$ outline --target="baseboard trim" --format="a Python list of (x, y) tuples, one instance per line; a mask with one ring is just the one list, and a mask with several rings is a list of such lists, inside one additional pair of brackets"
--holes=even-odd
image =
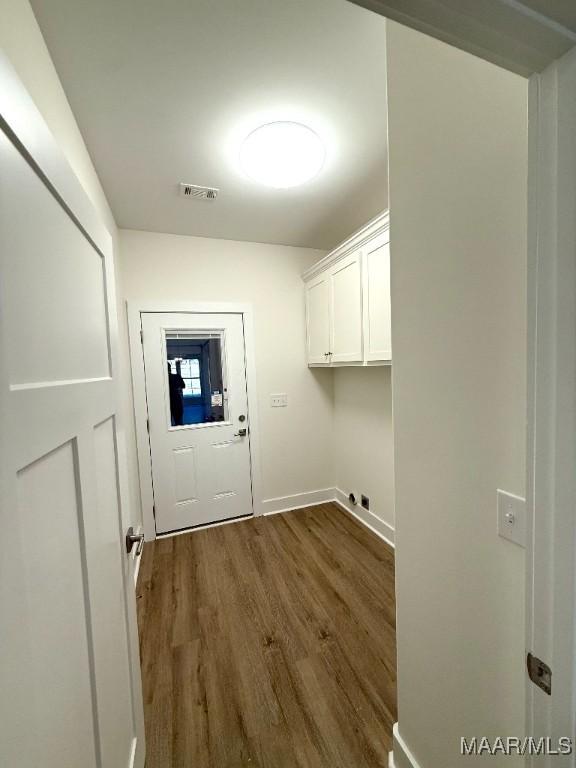
[(336, 487), (334, 500), (339, 506), (352, 515), (392, 547), (395, 547), (395, 532), (394, 528), (384, 521), (379, 518), (369, 511), (358, 505), (352, 505), (348, 499), (348, 495)]
[(313, 506), (334, 501), (335, 497), (335, 488), (328, 488), (319, 490), (263, 500), (262, 503), (262, 511), (264, 515), (276, 514), (290, 511), (310, 506)]
[(393, 727), (393, 752), (389, 753), (389, 768), (422, 768), (419, 764), (401, 736), (399, 732), (398, 723), (395, 723)]

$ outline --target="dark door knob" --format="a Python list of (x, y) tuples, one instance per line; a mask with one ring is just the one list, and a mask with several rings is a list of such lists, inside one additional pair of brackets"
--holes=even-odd
[(126, 550), (128, 554), (132, 551), (134, 545), (137, 544), (136, 556), (140, 555), (142, 551), (144, 542), (144, 534), (135, 534), (132, 526), (130, 526), (126, 534)]

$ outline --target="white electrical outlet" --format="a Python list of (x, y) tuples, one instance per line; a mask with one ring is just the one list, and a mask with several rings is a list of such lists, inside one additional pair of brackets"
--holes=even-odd
[(523, 547), (526, 547), (526, 508), (525, 499), (501, 490), (497, 490), (498, 534), (503, 537)]
[(288, 403), (287, 393), (281, 393), (279, 394), (271, 394), (270, 399), (271, 407), (287, 407)]

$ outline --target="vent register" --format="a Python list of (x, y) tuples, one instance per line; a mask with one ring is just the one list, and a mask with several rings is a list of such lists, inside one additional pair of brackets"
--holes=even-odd
[(216, 199), (219, 193), (219, 189), (184, 183), (179, 183), (180, 196), (185, 198), (199, 200), (208, 200), (212, 201)]

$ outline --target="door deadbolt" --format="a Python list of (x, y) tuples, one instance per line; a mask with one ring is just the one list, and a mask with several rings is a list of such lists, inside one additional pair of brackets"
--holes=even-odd
[(238, 419), (240, 422), (244, 422), (246, 420), (246, 416), (243, 414), (241, 414), (238, 418)]

